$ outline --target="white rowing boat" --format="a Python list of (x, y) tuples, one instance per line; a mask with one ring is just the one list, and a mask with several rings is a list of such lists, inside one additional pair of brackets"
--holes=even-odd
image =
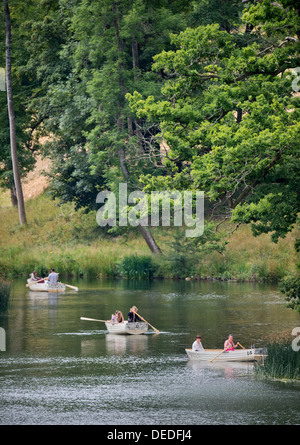
[(107, 329), (109, 333), (114, 334), (130, 334), (134, 335), (143, 334), (148, 330), (148, 324), (144, 322), (131, 322), (125, 321), (121, 323), (114, 323), (110, 321), (106, 321), (105, 324)]
[(266, 357), (266, 351), (262, 348), (252, 348), (248, 349), (237, 349), (233, 351), (226, 351), (222, 352), (222, 349), (207, 349), (204, 351), (194, 351), (191, 349), (185, 349), (187, 355), (190, 360), (205, 361), (210, 361), (212, 360), (220, 362), (220, 361), (237, 362), (249, 362), (258, 361)]
[(40, 283), (32, 281), (28, 278), (27, 282), (31, 291), (40, 292), (64, 292), (66, 287), (65, 284), (61, 283), (54, 284), (49, 282), (48, 280), (43, 281), (45, 282), (40, 282)]

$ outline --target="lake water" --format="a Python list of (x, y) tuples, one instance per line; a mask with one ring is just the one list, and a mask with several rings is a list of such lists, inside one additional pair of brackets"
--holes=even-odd
[[(300, 315), (285, 307), (284, 299), (276, 287), (259, 285), (218, 282), (155, 281), (151, 282), (115, 281), (67, 281), (79, 287), (79, 292), (69, 290), (63, 294), (36, 293), (28, 291), (22, 279), (15, 284), (10, 310), (0, 317), (0, 326), (6, 331), (6, 351), (0, 352), (0, 425), (40, 424), (69, 425), (97, 424), (102, 425), (273, 425), (300, 424), (299, 408), (300, 384), (257, 379), (252, 364), (193, 363), (187, 360), (185, 348), (190, 347), (196, 335), (201, 333), (203, 346), (207, 348), (221, 348), (229, 332), (244, 346), (264, 346), (266, 339), (281, 332), (291, 332), (293, 328), (300, 325)], [(131, 305), (137, 305), (140, 314), (162, 333), (156, 335), (150, 328), (147, 334), (139, 336), (118, 336), (107, 333), (104, 323), (81, 321), (80, 316), (107, 320), (117, 308), (126, 315)]]

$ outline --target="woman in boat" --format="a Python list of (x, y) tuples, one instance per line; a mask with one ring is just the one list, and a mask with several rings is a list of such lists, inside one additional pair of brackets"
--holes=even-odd
[(113, 313), (112, 316), (112, 317), (110, 321), (113, 323), (120, 323), (124, 322), (124, 318), (122, 312), (118, 310), (116, 310), (114, 315)]
[(124, 321), (124, 317), (121, 311), (117, 311), (117, 315), (116, 322), (119, 323), (123, 323)]
[(204, 351), (204, 349), (201, 342), (201, 336), (199, 335), (197, 335), (195, 340), (192, 346), (192, 350), (195, 351), (205, 352)]
[(233, 339), (233, 338), (232, 334), (230, 334), (224, 344), (224, 350), (233, 351), (234, 351), (234, 350), (239, 344), (239, 342), (236, 343), (238, 344), (234, 344)]
[[(33, 281), (39, 281), (42, 283), (45, 281), (43, 280), (37, 276), (37, 272), (35, 269), (30, 275), (30, 280)], [(40, 281), (41, 279), (43, 281)]]
[(136, 306), (132, 306), (134, 307), (130, 308), (130, 312), (128, 314), (128, 322), (135, 322), (142, 321), (140, 317), (137, 314), (138, 308)]

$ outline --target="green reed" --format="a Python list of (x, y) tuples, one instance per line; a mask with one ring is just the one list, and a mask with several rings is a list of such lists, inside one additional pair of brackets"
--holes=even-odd
[(145, 278), (149, 279), (152, 278), (154, 271), (154, 266), (151, 257), (146, 255), (138, 256), (134, 254), (132, 255), (125, 256), (119, 264), (117, 269), (119, 274), (124, 277), (129, 278)]
[(4, 312), (8, 309), (10, 297), (11, 295), (11, 284), (8, 282), (7, 282), (0, 280), (0, 312)]
[(279, 379), (285, 379), (300, 380), (300, 351), (296, 351), (292, 344), (293, 338), (289, 337), (283, 337), (269, 342), (266, 346), (268, 354), (264, 362), (256, 365), (256, 371), (259, 376), (268, 377)]

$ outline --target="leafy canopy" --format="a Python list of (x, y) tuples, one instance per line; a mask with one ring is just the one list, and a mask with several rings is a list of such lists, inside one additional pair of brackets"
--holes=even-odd
[[(155, 156), (162, 156), (165, 170), (155, 177), (141, 174), (140, 180), (146, 190), (167, 188), (171, 186), (204, 190), (214, 210), (218, 207), (236, 222), (251, 223), (254, 235), (270, 232), (275, 242), (293, 228), (299, 211), (299, 95), (294, 95), (293, 84), (294, 75), (292, 69), (300, 64), (298, 32), (299, 26), (299, 17), (291, 4), (268, 8), (266, 1), (258, 5), (251, 6), (244, 15), (244, 19), (253, 24), (256, 41), (250, 36), (247, 43), (235, 34), (220, 30), (219, 26), (214, 24), (186, 30), (178, 35), (172, 35), (173, 50), (163, 51), (154, 58), (153, 71), (163, 71), (166, 79), (161, 90), (161, 96), (158, 100), (152, 96), (144, 97), (139, 91), (127, 95), (132, 110), (141, 118), (156, 122), (160, 130), (156, 138), (161, 145)], [(293, 19), (287, 23), (285, 13), (289, 16), (294, 13)], [(283, 22), (286, 26), (284, 36), (281, 26)], [(287, 6), (287, 13), (281, 9)]]

